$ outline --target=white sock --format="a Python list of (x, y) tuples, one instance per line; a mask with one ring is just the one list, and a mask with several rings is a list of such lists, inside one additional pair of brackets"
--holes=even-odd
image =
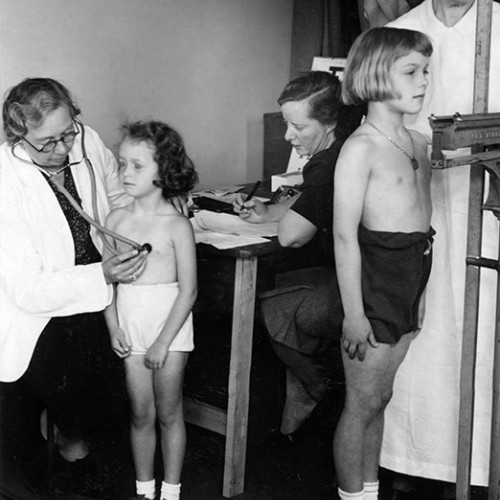
[(154, 500), (156, 492), (155, 480), (153, 479), (149, 481), (142, 481), (136, 480), (136, 491), (138, 495), (145, 495), (147, 499)]
[(374, 481), (376, 482), (364, 482), (365, 500), (378, 500), (379, 485), (379, 481)]
[(180, 483), (176, 485), (170, 484), (164, 481), (162, 482), (161, 491), (161, 500), (179, 500), (180, 498), (180, 493), (181, 485)]
[(359, 492), (353, 493), (344, 492), (339, 486), (338, 491), (338, 493), (341, 500), (355, 499), (360, 500), (365, 500), (365, 491), (364, 489)]

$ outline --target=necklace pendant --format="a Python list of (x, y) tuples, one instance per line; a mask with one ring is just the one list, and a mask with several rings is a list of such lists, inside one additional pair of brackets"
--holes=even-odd
[(413, 169), (413, 170), (417, 170), (419, 167), (419, 166), (418, 162), (416, 158), (410, 158), (411, 165)]

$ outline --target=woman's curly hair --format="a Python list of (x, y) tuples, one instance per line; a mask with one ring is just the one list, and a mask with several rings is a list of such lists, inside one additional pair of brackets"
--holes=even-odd
[(138, 122), (126, 123), (121, 126), (122, 140), (129, 139), (133, 141), (144, 141), (154, 148), (153, 160), (158, 164), (158, 179), (153, 183), (162, 189), (162, 194), (165, 199), (186, 194), (198, 183), (198, 175), (191, 160), (186, 153), (182, 138), (178, 132), (166, 123), (159, 121)]

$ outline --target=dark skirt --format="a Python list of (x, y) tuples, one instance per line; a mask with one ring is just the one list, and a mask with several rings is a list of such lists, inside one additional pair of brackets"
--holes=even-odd
[(49, 411), (54, 422), (66, 437), (81, 437), (104, 422), (113, 418), (126, 402), (126, 396), (124, 384), (123, 363), (111, 350), (109, 336), (102, 312), (80, 314), (68, 317), (52, 318), (47, 325), (39, 338), (28, 369), (21, 379), (35, 394)]
[(278, 276), (276, 282), (276, 289), (263, 293), (259, 296), (263, 318), (269, 333), (273, 340), (305, 354), (313, 354), (326, 349), (334, 341), (337, 345), (340, 338), (343, 315), (339, 291), (334, 268), (316, 267), (287, 272)]

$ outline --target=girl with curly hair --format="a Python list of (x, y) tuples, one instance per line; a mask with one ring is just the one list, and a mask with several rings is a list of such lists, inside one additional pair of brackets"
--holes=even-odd
[(114, 299), (105, 312), (113, 351), (125, 361), (126, 381), (131, 403), (131, 442), (136, 474), (137, 498), (155, 499), (154, 463), (156, 442), (156, 418), (159, 422), (164, 476), (161, 491), (161, 500), (180, 499), (180, 479), (186, 444), (186, 435), (183, 417), (182, 400), (183, 375), (189, 352), (194, 348), (191, 310), (197, 294), (195, 241), (189, 220), (175, 209), (170, 198), (187, 194), (198, 180), (192, 163), (185, 151), (182, 139), (176, 131), (162, 121), (128, 123), (122, 127), (123, 137), (119, 149), (119, 175), (124, 188), (133, 199), (129, 205), (112, 211), (107, 218), (107, 226), (132, 238), (146, 239), (152, 247), (145, 270), (130, 283), (116, 287)]

